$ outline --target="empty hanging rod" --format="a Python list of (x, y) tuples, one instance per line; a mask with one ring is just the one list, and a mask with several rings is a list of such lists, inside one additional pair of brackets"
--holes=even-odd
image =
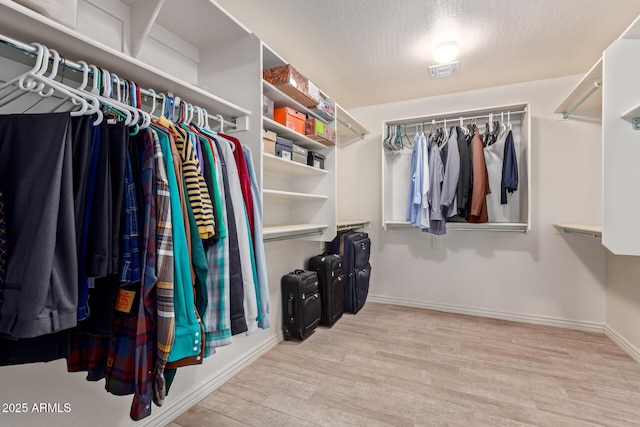
[(595, 81), (593, 86), (581, 99), (576, 102), (573, 107), (562, 113), (562, 119), (568, 119), (573, 112), (577, 109), (594, 93), (602, 86), (602, 81)]
[[(0, 43), (22, 51), (28, 54), (35, 56), (39, 50), (35, 47), (24, 43), (11, 38), (4, 35), (0, 34)], [(61, 57), (59, 61), (61, 65), (65, 66), (70, 69), (79, 72), (84, 72), (84, 67), (80, 64)], [(164, 98), (156, 93), (156, 94), (143, 88), (140, 88), (141, 92), (144, 96), (153, 98), (156, 101), (160, 101)], [(233, 129), (237, 129), (237, 123), (222, 119), (224, 127), (227, 127)], [(219, 122), (221, 121), (220, 117), (213, 115), (209, 115), (209, 118), (215, 121)], [(90, 68), (89, 74), (93, 73)]]
[[(387, 126), (394, 126), (399, 125), (409, 127), (416, 127), (420, 126), (445, 123), (445, 121), (452, 124), (460, 122), (459, 121), (461, 117), (463, 121), (475, 120), (484, 118), (488, 118), (491, 116), (488, 114), (483, 114), (485, 115), (471, 116), (466, 117), (464, 116), (457, 117), (451, 116), (450, 118), (438, 120), (434, 120), (422, 122), (406, 124), (399, 122), (391, 122), (387, 123)], [(527, 112), (527, 110), (520, 110), (518, 111), (500, 111), (492, 113), (495, 120), (500, 114), (504, 112), (505, 114), (510, 113), (511, 115), (518, 114), (523, 114)]]
[(338, 118), (337, 121), (349, 130), (356, 135), (361, 139), (363, 139), (365, 138), (365, 134), (363, 134), (354, 129), (350, 123), (345, 122)]

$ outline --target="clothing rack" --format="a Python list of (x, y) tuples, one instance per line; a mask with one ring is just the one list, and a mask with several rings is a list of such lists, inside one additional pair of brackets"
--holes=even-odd
[[(449, 118), (427, 121), (428, 122), (409, 123), (393, 122), (387, 123), (387, 127), (399, 125), (405, 127), (409, 127), (430, 126), (436, 124), (443, 124), (447, 122), (452, 123), (452, 124), (457, 122), (461, 119), (464, 121), (468, 121), (489, 118), (491, 114), (481, 114), (483, 115), (471, 116), (457, 116), (459, 117), (452, 116)], [(527, 110), (519, 110), (517, 111), (499, 111), (492, 114), (494, 119), (504, 113), (505, 114), (515, 115), (527, 113)]]
[[(0, 34), (0, 43), (19, 50), (33, 56), (37, 55), (37, 48), (33, 46)], [(222, 124), (226, 128), (235, 130), (239, 127), (235, 121), (229, 121), (218, 115), (209, 115), (208, 118)], [(77, 72), (85, 72), (83, 65), (66, 59), (61, 57), (59, 61), (61, 65)], [(162, 101), (164, 98), (156, 92), (142, 88), (140, 88), (140, 91), (145, 97), (152, 98), (154, 102)], [(93, 74), (93, 70), (89, 69), (89, 74)]]

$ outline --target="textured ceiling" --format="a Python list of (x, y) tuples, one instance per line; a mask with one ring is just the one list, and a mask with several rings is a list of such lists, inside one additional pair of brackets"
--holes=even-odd
[[(603, 50), (624, 31), (640, 12), (640, 1), (636, 0), (305, 0), (217, 0), (220, 4), (275, 51), (306, 75), (344, 107), (362, 106), (586, 72), (600, 56)], [(460, 75), (443, 79), (429, 79), (427, 66), (435, 64), (431, 58), (433, 46), (447, 37), (457, 40), (460, 48)]]

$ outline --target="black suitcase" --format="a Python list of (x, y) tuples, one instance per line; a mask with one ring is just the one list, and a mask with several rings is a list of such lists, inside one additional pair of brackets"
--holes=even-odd
[(282, 296), (283, 318), (283, 335), (285, 340), (289, 340), (292, 336), (303, 340), (313, 333), (320, 321), (321, 313), (321, 302), (318, 290), (318, 277), (315, 271), (296, 270), (283, 276), (281, 280)]
[(309, 259), (309, 270), (317, 272), (318, 276), (320, 297), (322, 307), (320, 325), (333, 326), (342, 316), (344, 309), (344, 284), (343, 261), (341, 255), (329, 254), (327, 255), (318, 255)]
[(332, 242), (330, 246), (330, 252), (343, 255), (343, 269), (345, 277), (344, 306), (344, 311), (355, 314), (364, 306), (368, 294), (371, 271), (371, 266), (369, 262), (371, 241), (365, 232), (350, 232), (339, 234)]

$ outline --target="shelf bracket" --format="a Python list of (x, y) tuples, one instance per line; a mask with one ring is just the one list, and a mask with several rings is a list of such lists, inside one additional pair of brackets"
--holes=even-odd
[(640, 130), (640, 117), (634, 117), (631, 119), (631, 123), (634, 130)]

